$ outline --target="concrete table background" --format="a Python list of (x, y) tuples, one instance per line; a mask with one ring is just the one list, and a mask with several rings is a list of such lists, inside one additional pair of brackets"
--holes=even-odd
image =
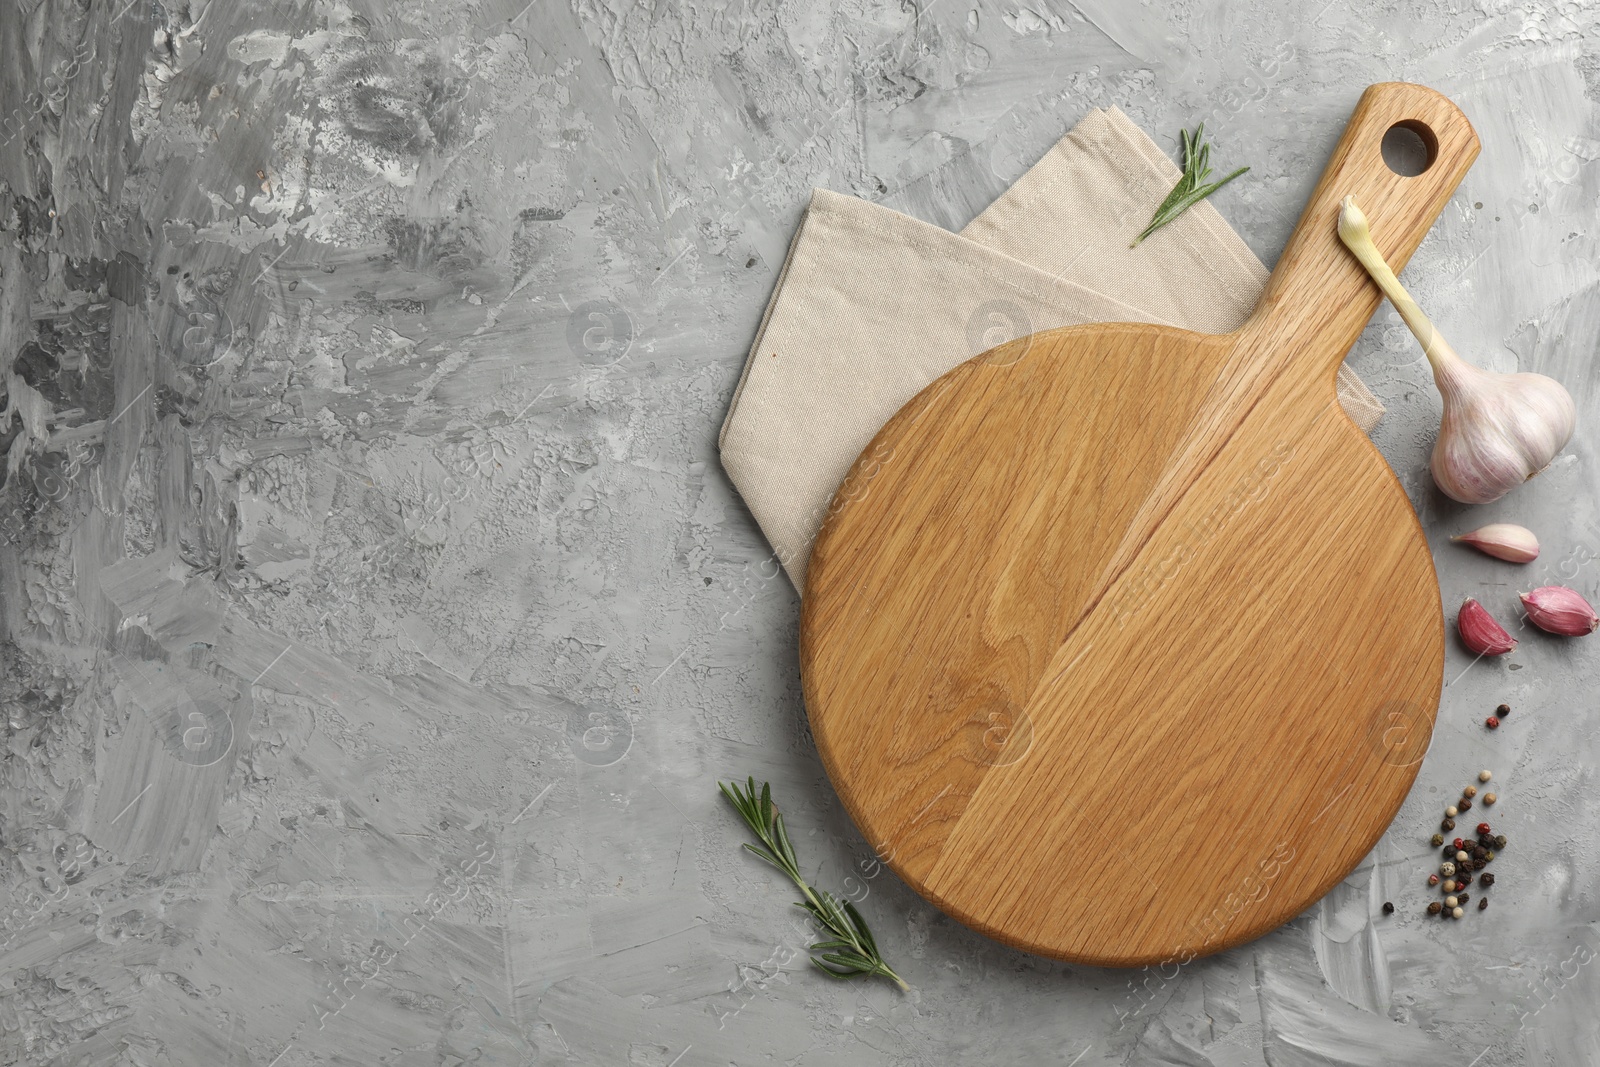
[[(1370, 860), (1307, 914), (1259, 942), (1180, 968), (1129, 973), (1066, 966), (1009, 951), (950, 922), (878, 867), (835, 801), (808, 740), (796, 677), (796, 597), (717, 463), (715, 433), (809, 187), (823, 184), (957, 227), (1093, 106), (1118, 105), (1170, 147), (1178, 127), (1210, 114), (1219, 164), (1253, 166), (1216, 204), (1270, 264), (1363, 86), (1396, 77), (1434, 85), (1460, 102), (1481, 133), (1485, 152), (1408, 271), (1414, 291), (1463, 352), (1496, 369), (1537, 369), (1563, 378), (1583, 408), (1576, 442), (1546, 475), (1497, 504), (1468, 511), (1438, 498), (1425, 472), (1439, 402), (1415, 345), (1385, 307), (1351, 358), (1391, 411), (1377, 436), (1434, 539), (1446, 606), (1474, 594), (1510, 621), (1516, 588), (1563, 580), (1593, 597), (1600, 582), (1595, 466), (1600, 11), (1572, 1), (1140, 4), (1115, 0), (899, 5), (483, 0), (130, 4), (0, 0), (0, 366), (8, 367), (0, 644), (0, 1062), (34, 1064), (1033, 1064), (1572, 1063), (1598, 1060), (1594, 646), (1529, 635), (1508, 662), (1474, 664), (1452, 641), (1439, 726), (1410, 800)], [(747, 855), (715, 779), (770, 778), (816, 881), (859, 900), (888, 956), (916, 988), (831, 983), (807, 969), (791, 888)], [(1482, 766), (1494, 767), (1507, 848), (1489, 911), (1455, 925), (1424, 920), (1427, 838), (1446, 800)], [(1547, 554), (1520, 571), (1449, 545), (1447, 535), (1496, 518), (1532, 525)], [(1497, 734), (1480, 721), (1501, 700), (1516, 708)], [(1206, 819), (1206, 810), (1174, 795), (1173, 819)]]

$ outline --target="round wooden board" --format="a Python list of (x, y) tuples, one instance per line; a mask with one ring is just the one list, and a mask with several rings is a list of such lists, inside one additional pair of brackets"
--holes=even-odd
[[(1380, 454), (1336, 403), (1334, 374), (1380, 297), (1334, 233), (1338, 199), (1350, 192), (1365, 207), (1378, 243), (1397, 270), (1419, 243), (1478, 152), (1474, 131), (1450, 101), (1420, 86), (1387, 83), (1366, 91), (1250, 324), (1221, 338), (1132, 323), (1075, 327), (1021, 338), (954, 369), (924, 391), (882, 429), (841, 488), (810, 558), (801, 629), (802, 675), (810, 723), (830, 778), (870, 844), (913, 888), (960, 921), (1016, 948), (1088, 964), (1129, 965), (1185, 960), (1252, 939), (1293, 917), (1349, 873), (1383, 833), (1411, 785), (1429, 740), (1442, 682), (1443, 613), (1429, 550), (1406, 495)], [(1424, 174), (1404, 179), (1383, 165), (1378, 143), (1393, 124), (1417, 127), (1436, 149)]]

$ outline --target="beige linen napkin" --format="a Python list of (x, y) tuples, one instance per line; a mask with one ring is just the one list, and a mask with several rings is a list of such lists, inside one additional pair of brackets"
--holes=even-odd
[[(803, 590), (806, 561), (829, 503), (855, 459), (898, 408), (941, 374), (982, 351), (1036, 330), (1101, 321), (1158, 322), (1204, 332), (1229, 332), (1249, 317), (1269, 272), (1208, 202), (1201, 202), (1132, 250), (1128, 246), (1181, 174), (1172, 161), (1119, 110), (1093, 111), (959, 235), (854, 197), (815, 189), (762, 321), (719, 437), (722, 461), (796, 587)], [(1338, 397), (1353, 421), (1369, 433), (1385, 410), (1352, 371), (1339, 368)]]

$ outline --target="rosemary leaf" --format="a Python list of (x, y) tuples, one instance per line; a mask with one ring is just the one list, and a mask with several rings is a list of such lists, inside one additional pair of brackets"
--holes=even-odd
[(1209, 163), (1210, 144), (1202, 140), (1204, 126), (1202, 122), (1192, 135), (1181, 129), (1180, 134), (1184, 160), (1183, 173), (1176, 185), (1156, 210), (1148, 226), (1131, 242), (1130, 247), (1134, 247), (1159, 228), (1172, 221), (1189, 208), (1210, 196), (1227, 183), (1248, 171), (1250, 167), (1241, 167), (1219, 180), (1206, 184), (1212, 172)]
[(767, 863), (787, 873), (788, 869), (782, 862), (765, 849), (747, 843), (742, 847)]
[(802, 876), (780, 812), (771, 800), (770, 783), (764, 783), (758, 792), (752, 775), (745, 784), (717, 782), (720, 790), (751, 830), (761, 845), (744, 844), (744, 848), (789, 876), (806, 899), (797, 902), (831, 938), (810, 944), (811, 959), (818, 969), (838, 980), (877, 976), (894, 982), (904, 992), (911, 987), (885, 963), (863, 918), (850, 901), (841, 902), (825, 891), (813, 889)]
[(859, 933), (862, 941), (868, 950), (875, 954), (878, 950), (874, 940), (863, 919), (852, 902), (845, 901), (843, 908)]
[(840, 971), (822, 962), (817, 958), (812, 956), (812, 961), (821, 972), (835, 979), (846, 980), (863, 976), (859, 970), (853, 969)]

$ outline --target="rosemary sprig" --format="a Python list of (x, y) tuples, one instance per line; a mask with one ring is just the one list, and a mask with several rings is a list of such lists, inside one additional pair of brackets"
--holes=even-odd
[(746, 785), (718, 782), (719, 788), (748, 825), (762, 845), (744, 844), (744, 848), (789, 876), (806, 898), (795, 905), (807, 911), (833, 937), (810, 945), (812, 962), (825, 974), (838, 979), (880, 976), (894, 982), (904, 992), (911, 987), (885, 963), (865, 922), (851, 901), (839, 901), (826, 891), (810, 888), (801, 873), (780, 814), (771, 799), (770, 783), (763, 783), (758, 795), (752, 775)]
[(1156, 230), (1172, 221), (1190, 207), (1206, 198), (1250, 168), (1242, 167), (1215, 182), (1204, 184), (1212, 173), (1208, 163), (1210, 144), (1202, 141), (1204, 126), (1202, 122), (1191, 136), (1187, 131), (1180, 130), (1184, 161), (1182, 176), (1167, 197), (1156, 210), (1149, 225), (1131, 242), (1130, 247), (1134, 247)]

